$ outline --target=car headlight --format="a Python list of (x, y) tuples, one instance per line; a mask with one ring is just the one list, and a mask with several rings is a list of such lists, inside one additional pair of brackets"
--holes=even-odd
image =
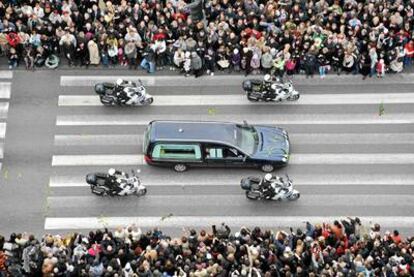
[(284, 163), (288, 161), (286, 160), (288, 160), (286, 156), (282, 158), (282, 162), (284, 162)]

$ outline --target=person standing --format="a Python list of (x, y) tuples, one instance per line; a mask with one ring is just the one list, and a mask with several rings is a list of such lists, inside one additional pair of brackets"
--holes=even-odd
[(385, 75), (385, 66), (384, 59), (381, 58), (377, 63), (376, 65), (377, 77), (378, 78), (383, 78)]
[(327, 71), (328, 71), (330, 62), (329, 61), (327, 55), (329, 50), (327, 49), (329, 48), (324, 47), (320, 52), (317, 57), (317, 60), (319, 67), (320, 78), (322, 79), (325, 78)]
[(190, 75), (191, 69), (191, 53), (188, 51), (186, 51), (185, 54), (183, 66), (184, 71), (185, 75), (185, 77), (188, 77)]
[(316, 59), (315, 55), (309, 51), (304, 55), (303, 59), (303, 63), (305, 71), (306, 77), (307, 79), (310, 75), (313, 78)]
[(376, 65), (378, 61), (378, 57), (377, 52), (375, 47), (371, 47), (369, 51), (370, 62), (370, 71), (369, 75), (371, 78), (374, 74), (375, 76), (376, 66)]
[(214, 75), (216, 58), (216, 54), (212, 47), (209, 47), (205, 53), (204, 60), (205, 58), (205, 65), (207, 72), (208, 75), (209, 73), (212, 77)]
[(124, 48), (124, 52), (127, 60), (128, 61), (129, 69), (136, 69), (137, 67), (136, 58), (137, 60), (137, 48), (134, 40), (131, 40), (127, 42)]
[(202, 67), (202, 61), (200, 57), (196, 52), (192, 52), (191, 65), (192, 68), (194, 72), (194, 74), (196, 78), (202, 75), (203, 72)]
[(363, 76), (363, 80), (365, 80), (370, 73), (371, 66), (371, 62), (370, 57), (367, 53), (363, 53), (361, 56), (360, 65), (360, 71)]
[(155, 53), (154, 44), (152, 43), (150, 43), (145, 50), (143, 59), (142, 60), (140, 65), (143, 69), (147, 70), (148, 73), (154, 73), (155, 71)]
[(253, 53), (249, 48), (245, 47), (243, 49), (242, 66), (243, 67), (244, 65), (245, 72), (245, 76), (246, 76), (251, 73), (252, 69), (251, 67), (251, 63), (253, 55)]
[(11, 48), (8, 55), (8, 61), (9, 69), (13, 69), (17, 67), (19, 58), (17, 53), (15, 49), (16, 48)]
[(90, 40), (87, 45), (89, 54), (89, 64), (97, 66), (100, 62), (100, 55), (99, 51), (98, 46), (95, 40)]

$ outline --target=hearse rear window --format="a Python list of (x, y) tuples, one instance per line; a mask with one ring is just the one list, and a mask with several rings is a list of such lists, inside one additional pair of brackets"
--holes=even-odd
[(158, 144), (154, 146), (152, 154), (152, 158), (167, 159), (201, 159), (201, 152), (199, 144)]

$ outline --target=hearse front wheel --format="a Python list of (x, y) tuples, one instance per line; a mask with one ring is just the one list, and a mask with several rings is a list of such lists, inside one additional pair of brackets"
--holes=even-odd
[(274, 171), (275, 167), (273, 165), (269, 164), (265, 164), (261, 166), (261, 170), (264, 172), (269, 173)]
[(184, 164), (175, 164), (173, 168), (175, 170), (173, 171), (179, 172), (183, 172), (187, 170), (187, 166)]

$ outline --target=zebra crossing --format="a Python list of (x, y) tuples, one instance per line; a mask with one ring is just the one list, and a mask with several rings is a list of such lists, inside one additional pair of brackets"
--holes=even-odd
[(11, 94), (11, 80), (14, 74), (10, 71), (0, 71), (0, 170), (1, 172), (3, 162), (6, 131), (7, 120), (7, 116), (9, 108), (9, 102)]
[[(93, 91), (93, 84), (103, 81), (113, 81), (119, 77), (133, 80), (137, 76), (61, 76), (52, 162), (53, 173), (50, 178), (44, 229), (50, 231), (83, 230), (136, 223), (144, 228), (159, 227), (180, 231), (182, 227), (207, 227), (224, 221), (231, 226), (256, 225), (273, 228), (303, 225), (303, 221), (330, 221), (337, 217), (358, 216), (366, 222), (377, 222), (386, 227), (404, 229), (414, 228), (414, 174), (412, 170), (414, 163), (414, 78), (410, 75), (401, 75), (394, 78), (364, 82), (349, 76), (339, 78), (330, 76), (322, 82), (299, 78), (294, 84), (302, 94), (299, 101), (287, 103), (250, 103), (241, 92), (242, 76), (217, 76), (198, 79), (171, 76), (141, 77), (155, 101), (151, 106), (131, 108), (103, 107)], [(169, 169), (150, 167), (143, 162), (142, 137), (147, 124), (156, 119), (233, 121), (280, 126), (289, 131), (292, 148), (290, 164), (275, 174), (288, 174), (302, 194), (300, 200), (293, 203), (265, 203), (248, 201), (238, 186), (242, 176), (261, 175), (259, 170), (241, 169), (191, 169), (187, 172), (179, 174)], [(142, 181), (149, 188), (146, 197), (101, 198), (91, 194), (85, 182), (85, 175), (90, 172), (106, 171), (110, 166), (125, 170), (139, 169)]]

